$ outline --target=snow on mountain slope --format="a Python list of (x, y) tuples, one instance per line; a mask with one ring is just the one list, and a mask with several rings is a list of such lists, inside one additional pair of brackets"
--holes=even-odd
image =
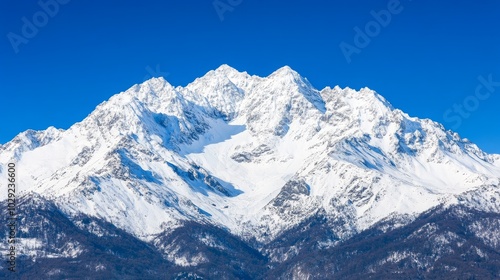
[(28, 130), (19, 134), (11, 141), (4, 145), (0, 145), (0, 153), (7, 158), (18, 159), (24, 152), (33, 150), (39, 147), (44, 146), (55, 140), (59, 139), (63, 131), (64, 130), (59, 130), (53, 127), (49, 127), (49, 128), (43, 131)]
[(338, 236), (342, 238), (358, 232), (391, 215), (417, 214), (442, 203), (458, 203), (472, 201), (467, 194), (475, 192), (485, 198), (491, 196), (488, 208), (498, 212), (500, 201), (500, 156), (484, 154), (478, 147), (431, 120), (413, 118), (394, 108), (381, 96), (368, 88), (357, 90), (336, 87), (317, 90), (307, 80), (286, 66), (265, 77), (251, 76), (224, 65), (184, 87), (174, 87), (162, 78), (154, 78), (112, 97), (98, 106), (86, 119), (65, 131), (50, 128), (42, 132), (26, 131), (0, 148), (0, 160), (3, 165), (13, 157), (18, 163), (19, 188), (24, 192), (36, 192), (54, 201), (62, 209), (72, 215), (82, 213), (102, 218), (139, 237), (148, 240), (158, 233), (173, 230), (184, 221), (196, 220), (227, 228), (240, 236), (266, 241), (320, 211), (336, 223)]

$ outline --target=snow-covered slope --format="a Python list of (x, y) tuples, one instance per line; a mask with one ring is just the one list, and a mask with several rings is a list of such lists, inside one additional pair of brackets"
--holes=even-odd
[[(466, 203), (492, 211), (500, 211), (500, 159), (498, 155), (486, 155), (478, 147), (431, 120), (414, 118), (392, 107), (382, 96), (367, 88), (356, 90), (336, 87), (317, 90), (307, 80), (286, 66), (265, 77), (252, 76), (224, 65), (184, 87), (174, 87), (162, 78), (154, 78), (116, 95), (99, 105), (87, 118), (64, 131), (51, 128), (40, 132), (26, 131), (0, 148), (0, 160), (3, 167), (9, 159), (18, 162), (19, 187), (24, 193), (35, 192), (53, 201), (70, 216), (80, 213), (104, 219), (142, 239), (149, 240), (159, 233), (171, 231), (186, 221), (193, 220), (223, 227), (242, 237), (266, 242), (316, 213), (323, 212), (332, 222), (344, 221), (336, 229), (338, 237), (348, 237), (388, 217), (408, 214), (415, 215), (443, 203)], [(478, 203), (481, 199), (488, 200), (488, 204)], [(470, 198), (477, 193), (482, 199)], [(3, 169), (0, 178), (6, 178)]]

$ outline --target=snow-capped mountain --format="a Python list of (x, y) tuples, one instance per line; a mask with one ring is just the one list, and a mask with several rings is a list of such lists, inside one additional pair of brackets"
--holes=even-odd
[[(411, 224), (421, 215), (438, 207), (445, 209), (461, 206), (478, 211), (500, 214), (500, 156), (486, 154), (474, 144), (431, 120), (412, 117), (393, 107), (379, 94), (367, 88), (358, 90), (336, 87), (317, 90), (305, 78), (286, 66), (265, 77), (252, 76), (224, 65), (184, 87), (174, 87), (162, 78), (154, 78), (118, 94), (101, 104), (86, 118), (65, 131), (52, 128), (42, 131), (25, 131), (0, 148), (0, 161), (2, 168), (11, 160), (17, 162), (19, 185), (22, 194), (51, 204), (82, 229), (77, 217), (84, 216), (113, 226), (119, 230), (155, 247), (174, 265), (193, 267), (208, 262), (208, 257), (196, 252), (182, 253), (185, 249), (175, 243), (172, 234), (192, 223), (221, 229), (262, 252), (273, 261), (284, 262), (300, 253), (300, 248), (276, 249), (273, 245), (288, 232), (321, 216), (323, 226), (329, 230), (328, 237), (318, 241), (325, 248), (332, 248), (381, 224), (389, 223), (391, 231)], [(219, 246), (213, 236), (202, 234), (201, 242), (211, 248)], [(296, 267), (282, 275), (302, 278)], [(0, 169), (0, 180), (6, 180), (5, 169)]]

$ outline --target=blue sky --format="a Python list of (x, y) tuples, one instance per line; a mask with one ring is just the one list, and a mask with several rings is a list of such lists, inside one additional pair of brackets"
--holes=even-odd
[(500, 153), (500, 36), (500, 2), (492, 0), (476, 1), (385, 0), (375, 1), (272, 1), (238, 0), (112, 1), (50, 0), (32, 1), (3, 0), (0, 4), (0, 26), (2, 37), (0, 41), (0, 81), (2, 85), (0, 105), (0, 143), (5, 143), (25, 129), (44, 129), (51, 125), (64, 129), (86, 117), (97, 105), (111, 96), (153, 76), (164, 75), (172, 85), (183, 85), (224, 63), (251, 74), (265, 76), (283, 65), (288, 65), (310, 80), (318, 88), (339, 85), (358, 89), (367, 86), (380, 93), (394, 105), (413, 116), (432, 119), (470, 139), (488, 152)]

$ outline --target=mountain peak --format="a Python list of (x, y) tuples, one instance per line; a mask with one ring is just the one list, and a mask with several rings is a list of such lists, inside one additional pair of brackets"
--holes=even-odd
[(290, 78), (295, 80), (299, 80), (302, 79), (302, 78), (299, 73), (294, 70), (290, 67), (286, 65), (285, 65), (272, 73), (269, 77), (274, 77), (274, 78), (278, 77), (285, 78)]
[(204, 76), (197, 78), (187, 86), (187, 88), (192, 87), (200, 83), (202, 84), (213, 83), (237, 83), (247, 79), (250, 76), (245, 72), (241, 72), (230, 66), (226, 64), (223, 64), (214, 70), (208, 71)]
[(163, 86), (169, 84), (167, 85), (171, 85), (169, 83), (164, 77), (160, 76), (161, 77), (154, 77), (149, 79), (142, 83), (142, 85), (147, 85), (145, 84), (152, 86), (159, 85)]
[(215, 68), (215, 72), (220, 72), (224, 73), (233, 72), (239, 72), (239, 71), (232, 67), (227, 64), (224, 64), (220, 65), (216, 70)]

